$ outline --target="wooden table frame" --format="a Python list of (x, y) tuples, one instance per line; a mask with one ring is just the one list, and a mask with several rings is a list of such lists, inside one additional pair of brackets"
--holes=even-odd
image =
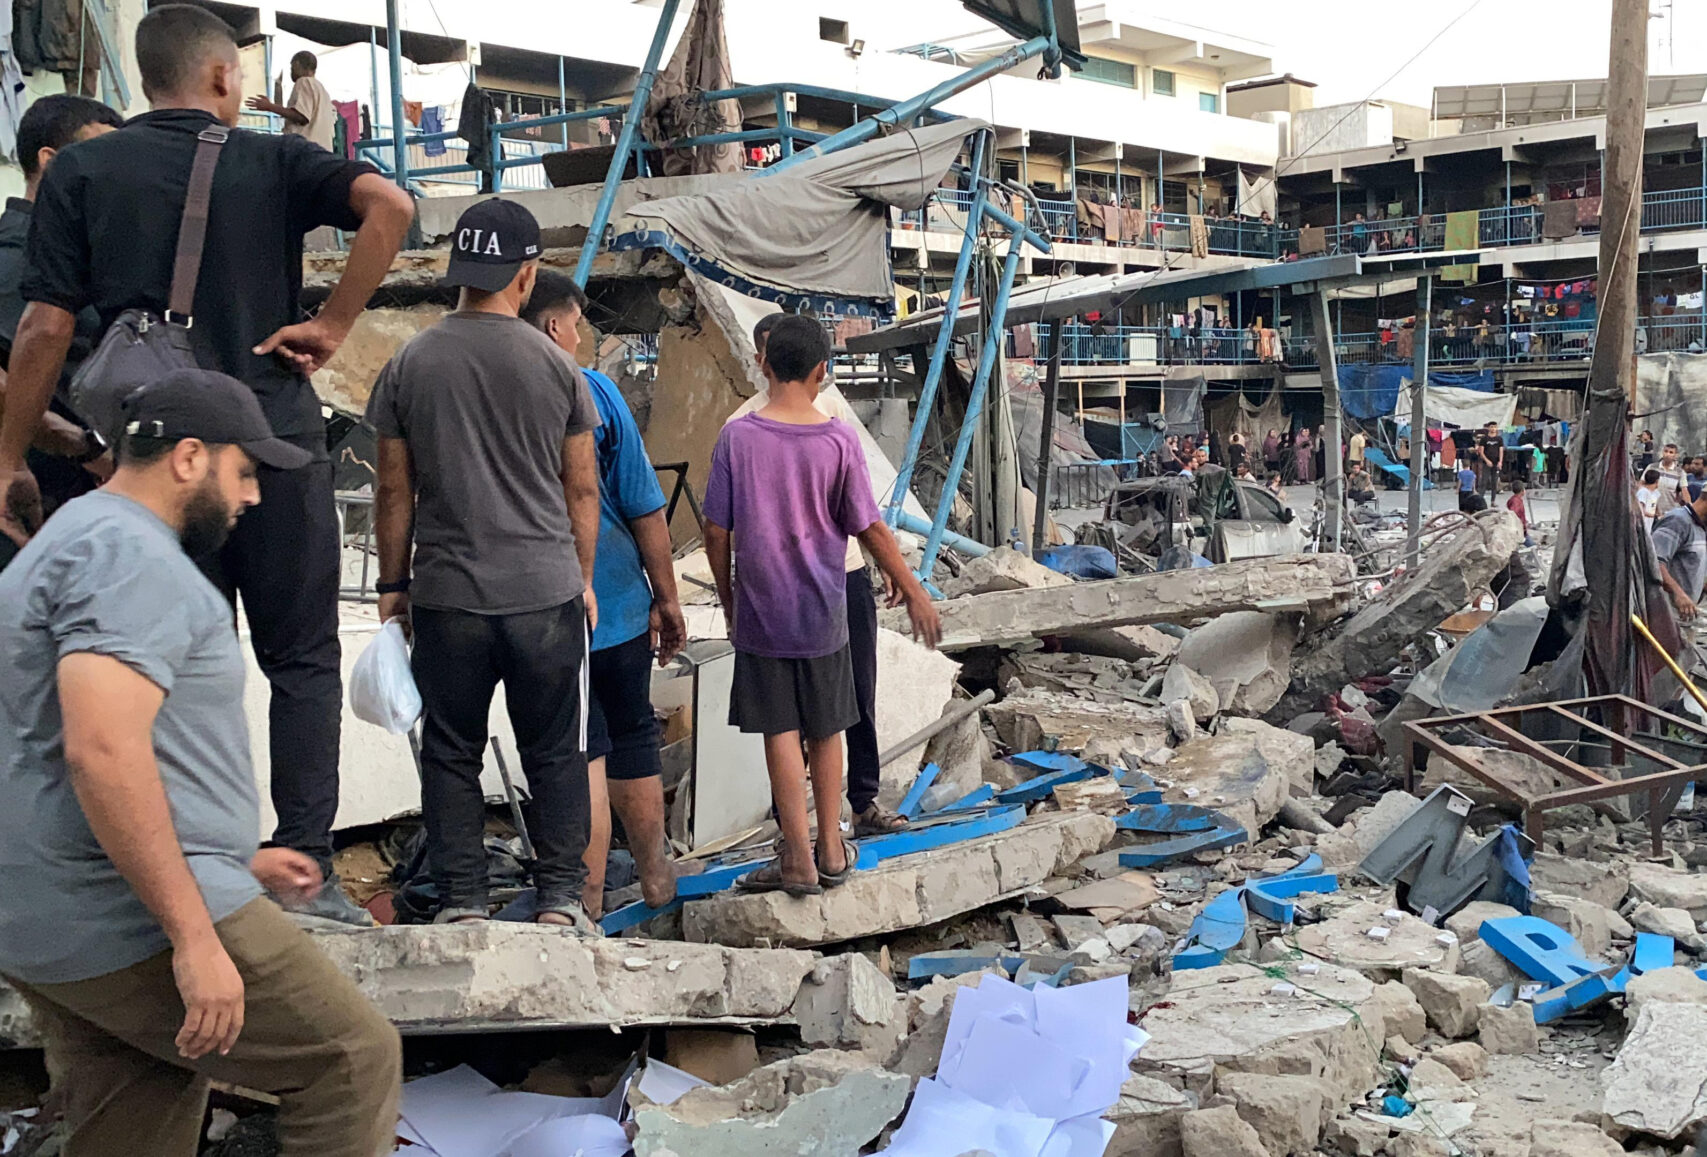
[[(1671, 724), (1682, 728), (1707, 745), (1707, 726), (1660, 710), (1621, 694), (1502, 708), (1490, 711), (1432, 718), (1405, 723), (1404, 765), (1406, 790), (1414, 790), (1417, 747), (1423, 748), (1524, 806), (1525, 834), (1541, 847), (1546, 810), (1646, 792), (1653, 855), (1663, 854), (1663, 826), (1686, 784), (1707, 778), (1707, 764), (1688, 765), (1631, 737), (1636, 720), (1645, 717), (1653, 725)], [(1581, 730), (1610, 741), (1612, 765), (1623, 765), (1632, 753), (1666, 769), (1616, 780), (1573, 761), (1517, 730), (1524, 715), (1554, 715)], [(1453, 746), (1434, 733), (1453, 727), (1467, 727), (1503, 744), (1505, 749), (1529, 756), (1564, 777), (1582, 784), (1533, 797), (1523, 796), (1487, 769), (1467, 749)], [(1598, 708), (1608, 725), (1587, 717)]]

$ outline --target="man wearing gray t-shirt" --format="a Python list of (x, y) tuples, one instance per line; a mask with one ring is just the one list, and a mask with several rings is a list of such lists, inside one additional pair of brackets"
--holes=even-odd
[(538, 921), (598, 934), (581, 901), (590, 819), (585, 703), (587, 638), (597, 616), (591, 580), (601, 513), (593, 431), (600, 425), (595, 403), (578, 367), (548, 338), (519, 316), (536, 278), (541, 236), (533, 214), (515, 202), (492, 198), (469, 208), (458, 221), (445, 285), (461, 288), (458, 309), (408, 342), (379, 373), (366, 412), (379, 437), (375, 518), (381, 619), (408, 616), (415, 640), (411, 663), (424, 708), (421, 759), (426, 858), (441, 907), (434, 918), (442, 922), (482, 920), (488, 915), (482, 771), (490, 704), (501, 681), (529, 789)]
[(66, 1114), (68, 1154), (192, 1156), (197, 1150), (210, 1078), (278, 1094), (283, 1154), (370, 1157), (393, 1142), (401, 1057), (396, 1032), (264, 892), (307, 903), (323, 882), (314, 859), (287, 848), (258, 849), (259, 803), (242, 703), (244, 668), (228, 603), (190, 559), (216, 549), (243, 510), (258, 502), (257, 463), (286, 471), (306, 464), (308, 453), (274, 437), (251, 389), (217, 371), (179, 370), (139, 388), (126, 399), (116, 472), (105, 488), (67, 503), (0, 576), (0, 649), (9, 664), (0, 695), (0, 969), (32, 1008)]
[(1694, 620), (1707, 576), (1707, 489), (1699, 498), (1665, 512), (1654, 524), (1651, 533), (1651, 542), (1660, 567), (1662, 581), (1680, 617), (1685, 621)]

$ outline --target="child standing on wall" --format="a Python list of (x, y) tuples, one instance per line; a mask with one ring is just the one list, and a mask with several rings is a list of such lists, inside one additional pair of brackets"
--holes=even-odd
[[(827, 417), (812, 406), (825, 378), (830, 347), (821, 325), (809, 317), (788, 316), (775, 324), (766, 347), (770, 404), (725, 426), (715, 446), (705, 500), (707, 554), (736, 650), (729, 722), (744, 732), (761, 734), (781, 836), (777, 861), (739, 879), (742, 890), (811, 895), (846, 881), (853, 868), (853, 848), (839, 837), (843, 766), (841, 733), (859, 718), (848, 645), (844, 564), (848, 537), (857, 537), (892, 582), (891, 606), (906, 603), (915, 635), (934, 648), (941, 632), (937, 613), (923, 587), (907, 568), (895, 539), (878, 515), (857, 433), (844, 422)], [(819, 843), (811, 842), (806, 792), (808, 760), (817, 812)]]

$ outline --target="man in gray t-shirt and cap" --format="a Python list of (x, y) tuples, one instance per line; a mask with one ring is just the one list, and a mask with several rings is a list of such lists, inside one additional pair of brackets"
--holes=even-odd
[(306, 903), (322, 885), (314, 859), (284, 847), (258, 850), (259, 803), (243, 709), (244, 667), (228, 603), (190, 559), (216, 549), (243, 510), (258, 503), (257, 463), (285, 471), (307, 464), (308, 453), (274, 437), (251, 389), (212, 370), (179, 370), (139, 388), (126, 399), (116, 472), (103, 489), (68, 502), (0, 576), (0, 649), (9, 665), (0, 696), (0, 969), (31, 1007), (66, 1114), (68, 1153), (192, 1156), (197, 1150), (210, 1078), (276, 1093), (283, 1154), (370, 1157), (393, 1142), (401, 1056), (395, 1031), (264, 892)]
[(1699, 498), (1665, 512), (1655, 523), (1651, 533), (1651, 541), (1661, 568), (1662, 581), (1680, 617), (1686, 621), (1694, 620), (1707, 574), (1707, 489)]
[(492, 198), (468, 208), (457, 222), (445, 285), (461, 288), (458, 309), (408, 342), (379, 373), (366, 413), (379, 437), (375, 518), (381, 618), (410, 617), (414, 640), (412, 667), (423, 700), (422, 787), (428, 866), (438, 893), (440, 922), (483, 920), (488, 914), (482, 771), (490, 704), (501, 680), (529, 789), (538, 921), (598, 934), (581, 901), (590, 820), (585, 717), (587, 639), (597, 609), (591, 582), (601, 516), (594, 430), (600, 424), (594, 400), (574, 361), (519, 315), (534, 287), (540, 251), (540, 228), (530, 212), (515, 202)]

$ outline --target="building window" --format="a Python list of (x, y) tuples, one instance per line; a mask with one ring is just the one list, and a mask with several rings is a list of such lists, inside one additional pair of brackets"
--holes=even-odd
[(1219, 113), (1219, 98), (1217, 93), (1200, 92), (1199, 97), (1200, 110), (1209, 113)]
[(849, 25), (847, 21), (837, 20), (824, 17), (819, 17), (819, 30), (820, 40), (845, 45), (850, 45)]
[(1175, 74), (1170, 71), (1159, 69), (1152, 69), (1152, 91), (1154, 95), (1171, 97), (1175, 95)]
[(1137, 84), (1135, 65), (1117, 61), (1094, 57), (1087, 57), (1083, 68), (1078, 75), (1084, 79), (1130, 88), (1135, 88)]

